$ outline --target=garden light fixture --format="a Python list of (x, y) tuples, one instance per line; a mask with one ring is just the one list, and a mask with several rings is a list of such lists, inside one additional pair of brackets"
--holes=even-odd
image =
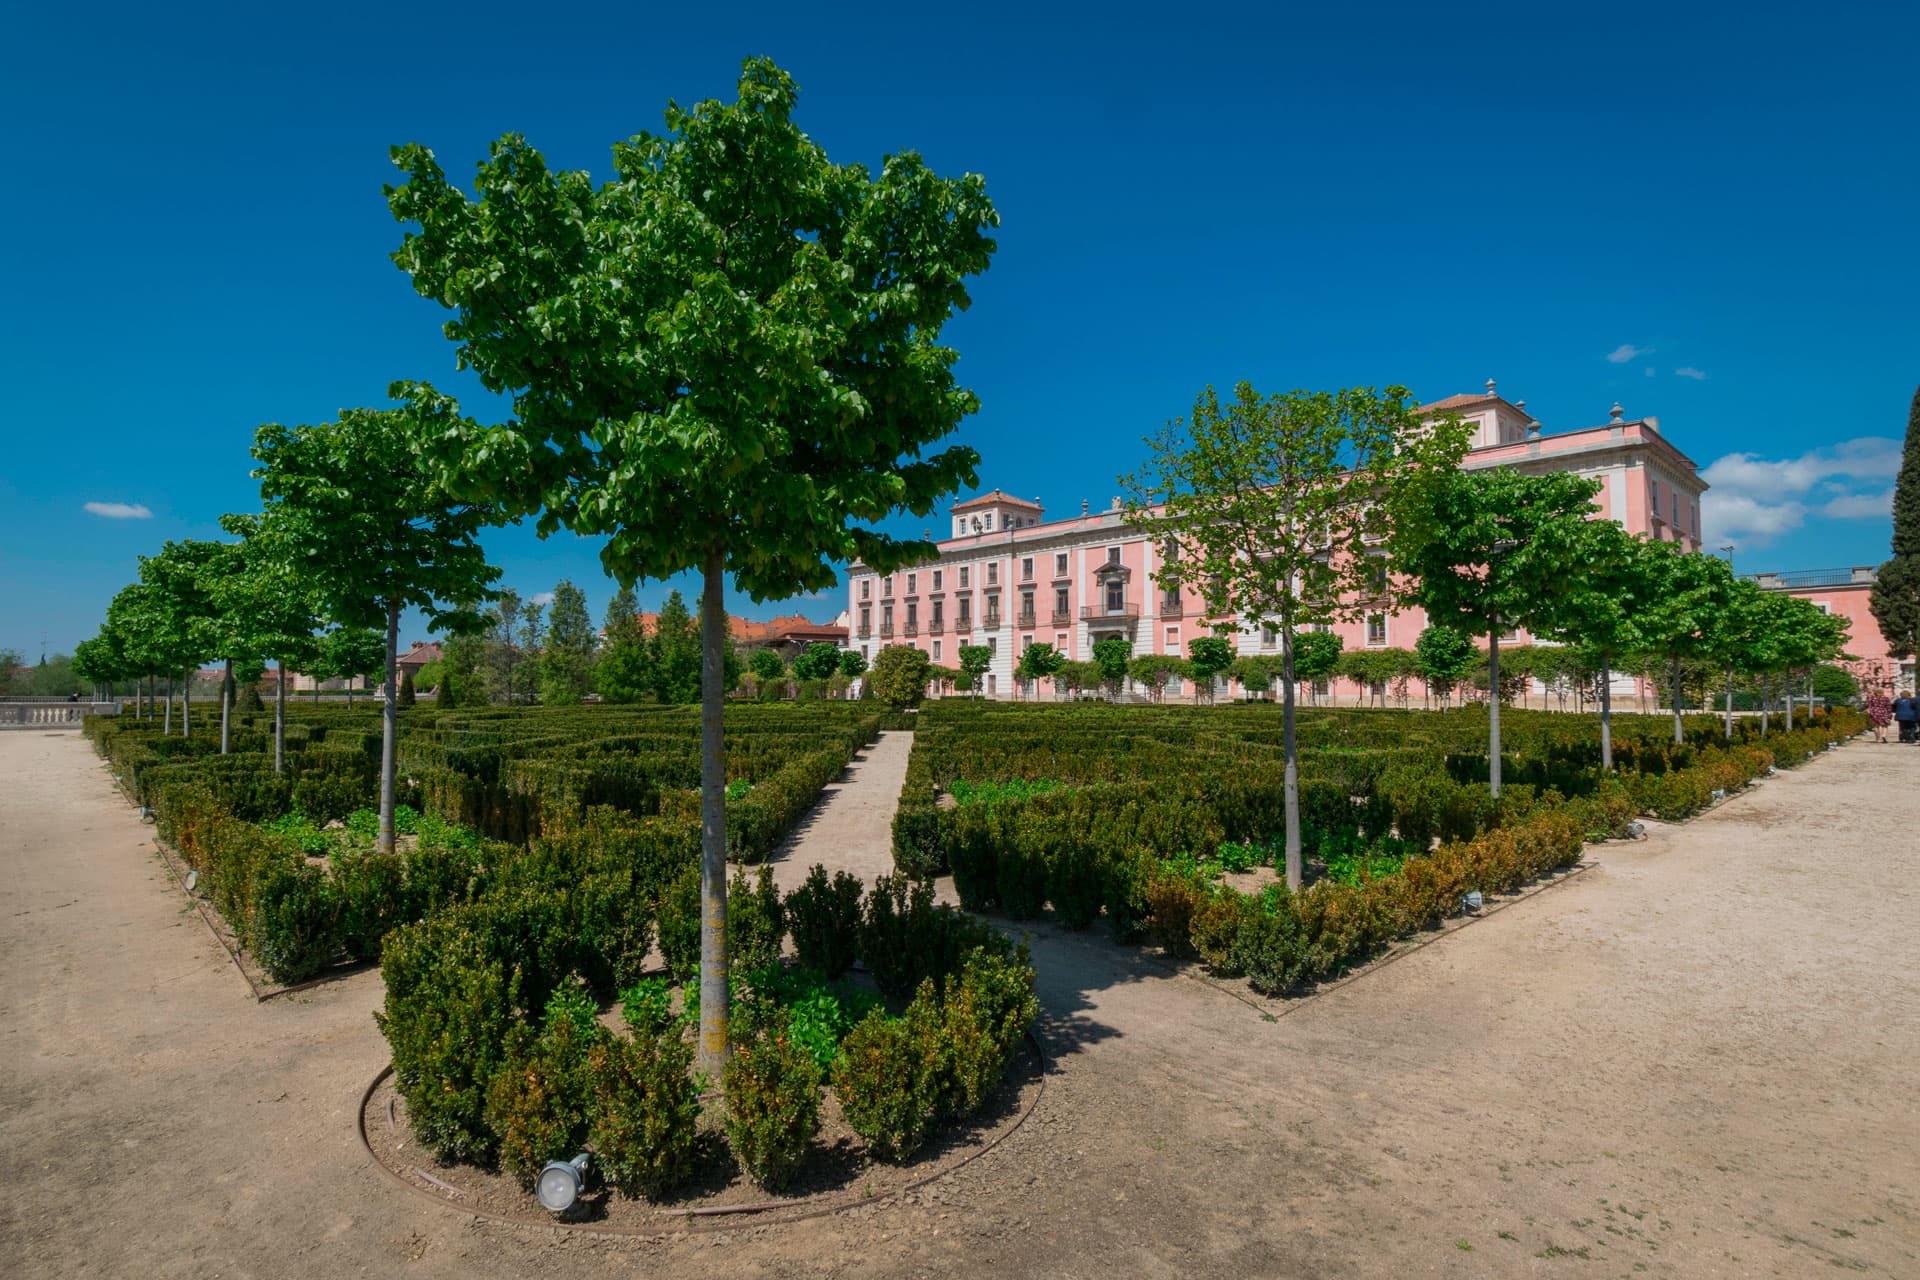
[(570, 1162), (550, 1161), (544, 1166), (536, 1182), (536, 1196), (542, 1207), (557, 1215), (566, 1213), (575, 1207), (584, 1186), (586, 1171), (591, 1158), (589, 1153), (581, 1153)]

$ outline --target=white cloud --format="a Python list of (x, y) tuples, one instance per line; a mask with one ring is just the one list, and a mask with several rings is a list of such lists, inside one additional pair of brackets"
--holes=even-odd
[(1679, 367), (1674, 372), (1676, 376), (1697, 380), (1706, 380), (1708, 375), (1702, 370), (1689, 366)]
[(105, 518), (118, 520), (127, 519), (151, 519), (152, 511), (143, 504), (135, 504), (89, 501), (84, 504), (84, 510), (91, 514)]
[(1700, 473), (1711, 487), (1702, 500), (1703, 531), (1708, 542), (1731, 542), (1743, 547), (1763, 546), (1800, 527), (1810, 517), (1833, 519), (1881, 519), (1890, 512), (1891, 490), (1885, 485), (1899, 468), (1901, 447), (1896, 439), (1864, 436), (1788, 459), (1770, 460), (1745, 451), (1724, 455)]
[(1619, 364), (1625, 364), (1630, 363), (1642, 356), (1652, 353), (1653, 348), (1645, 348), (1623, 343), (1605, 357), (1608, 362)]
[(555, 597), (554, 592), (548, 591), (534, 594), (529, 598), (529, 602), (534, 605), (545, 606), (551, 604)]

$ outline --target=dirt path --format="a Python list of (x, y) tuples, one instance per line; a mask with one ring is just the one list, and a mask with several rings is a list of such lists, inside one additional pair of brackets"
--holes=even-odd
[(820, 801), (799, 823), (770, 861), (780, 888), (788, 893), (800, 885), (813, 865), (825, 865), (830, 871), (848, 870), (869, 886), (876, 877), (893, 873), (891, 825), (914, 739), (910, 731), (885, 731), (851, 763), (843, 777), (823, 789)]
[(12, 1156), (10, 1193), (0, 1200), (0, 1252), (9, 1273), (154, 1276), (797, 1275), (1139, 1276), (1715, 1276), (1920, 1275), (1920, 1110), (1912, 1102), (1920, 1032), (1920, 897), (1912, 888), (1920, 847), (1908, 812), (1920, 778), (1920, 751), (1857, 744), (1640, 844), (1600, 849), (1601, 866), (1316, 1001), (1276, 1008), (1277, 1020), (1094, 937), (1035, 931), (1055, 1073), (1033, 1121), (994, 1154), (906, 1201), (787, 1227), (623, 1244), (484, 1225), (395, 1191), (372, 1170), (352, 1134), (353, 1102), (385, 1055), (369, 1015), (380, 999), (377, 973), (259, 1006), (151, 858), (149, 837), (78, 737), (0, 733), (0, 962), (8, 979), (0, 1004), (0, 1147)]

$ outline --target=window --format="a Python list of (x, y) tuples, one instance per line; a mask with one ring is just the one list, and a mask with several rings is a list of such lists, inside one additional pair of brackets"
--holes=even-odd
[(918, 619), (917, 608), (917, 601), (909, 600), (906, 604), (906, 623), (909, 629), (916, 628)]
[(1382, 562), (1371, 567), (1369, 574), (1369, 580), (1372, 591), (1377, 595), (1385, 595), (1388, 589), (1388, 567)]
[(1063, 617), (1068, 614), (1070, 608), (1069, 601), (1069, 590), (1065, 588), (1056, 588), (1054, 610), (1056, 615)]
[(1055, 563), (1054, 572), (1056, 577), (1066, 577), (1069, 571), (1068, 562), (1068, 554), (1059, 552), (1055, 557)]
[(1032, 581), (1034, 574), (1034, 560), (1030, 557), (1026, 557), (1021, 560), (1021, 577), (1022, 581)]
[(1115, 546), (1107, 549), (1107, 563), (1110, 565), (1119, 565), (1121, 562), (1121, 547)]
[(1066, 633), (1057, 633), (1055, 639), (1055, 646), (1057, 650), (1063, 654), (1067, 653), (1068, 637)]
[(997, 651), (997, 637), (990, 635), (987, 638), (987, 645), (990, 654), (990, 658), (996, 655)]
[(871, 629), (871, 605), (864, 605), (860, 608), (859, 623), (859, 629), (862, 634), (868, 634)]
[(1277, 628), (1271, 624), (1262, 624), (1262, 638), (1264, 646), (1271, 647), (1277, 642)]
[(1034, 636), (1030, 634), (1022, 636), (1022, 641), (1020, 647), (1022, 653), (1027, 649), (1032, 647), (1034, 643)]
[(1832, 605), (1828, 602), (1821, 602), (1815, 601), (1814, 604), (1817, 609), (1824, 614), (1831, 614), (1832, 610)]
[(910, 596), (917, 594), (917, 574), (909, 573), (906, 578), (906, 594)]
[(862, 645), (860, 649), (861, 657), (864, 659), (870, 659), (870, 646), (866, 645)]
[(1366, 644), (1370, 646), (1384, 646), (1387, 642), (1387, 626), (1385, 614), (1369, 614), (1366, 620)]
[(1696, 540), (1700, 535), (1699, 521), (1699, 502), (1693, 502), (1689, 508), (1691, 528)]
[(890, 576), (883, 579), (881, 583), (881, 593), (883, 599), (888, 599), (892, 597), (893, 593), (893, 578)]
[(1660, 508), (1659, 501), (1659, 492), (1657, 480), (1649, 478), (1650, 509), (1654, 517), (1658, 518)]
[(889, 604), (882, 604), (882, 633), (890, 634), (893, 627), (893, 606)]
[(1180, 650), (1181, 640), (1180, 628), (1176, 625), (1165, 628), (1164, 639), (1164, 652), (1168, 654), (1178, 654)]
[(998, 584), (998, 562), (993, 562), (986, 566), (987, 571), (986, 582), (987, 586), (993, 586)]
[(1110, 613), (1119, 613), (1124, 611), (1124, 586), (1118, 582), (1109, 582), (1106, 587), (1106, 610)]
[(865, 600), (869, 600), (871, 596), (872, 579), (868, 578), (862, 578), (861, 583), (860, 599)]
[(1163, 603), (1163, 611), (1172, 614), (1178, 614), (1182, 609), (1182, 595), (1180, 587), (1171, 587), (1164, 590)]
[(942, 585), (943, 575), (942, 571), (937, 569), (932, 572), (932, 578), (931, 591), (938, 592), (942, 590)]
[(970, 566), (961, 566), (958, 570), (958, 585), (961, 590), (967, 589), (970, 585)]
[(971, 622), (971, 596), (960, 596), (958, 600), (958, 619), (962, 624)]
[(934, 663), (940, 663), (942, 655), (942, 642), (939, 640), (933, 640), (931, 646), (931, 658)]
[(931, 620), (936, 627), (942, 624), (944, 599), (936, 598), (931, 601)]
[(984, 516), (984, 528), (990, 531), (993, 527), (994, 518), (992, 513), (990, 512)]
[(1678, 493), (1673, 492), (1671, 498), (1672, 521), (1676, 528), (1681, 527), (1680, 512), (1680, 501)]
[(1035, 609), (1034, 594), (1033, 590), (1022, 590), (1020, 598), (1020, 610), (1023, 621), (1030, 625)]

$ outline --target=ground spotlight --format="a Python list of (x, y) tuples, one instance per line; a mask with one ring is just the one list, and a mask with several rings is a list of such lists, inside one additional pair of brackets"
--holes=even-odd
[(581, 1153), (569, 1162), (550, 1161), (543, 1167), (536, 1184), (536, 1196), (541, 1206), (556, 1214), (562, 1214), (574, 1208), (584, 1187), (586, 1171), (591, 1158), (588, 1153)]

